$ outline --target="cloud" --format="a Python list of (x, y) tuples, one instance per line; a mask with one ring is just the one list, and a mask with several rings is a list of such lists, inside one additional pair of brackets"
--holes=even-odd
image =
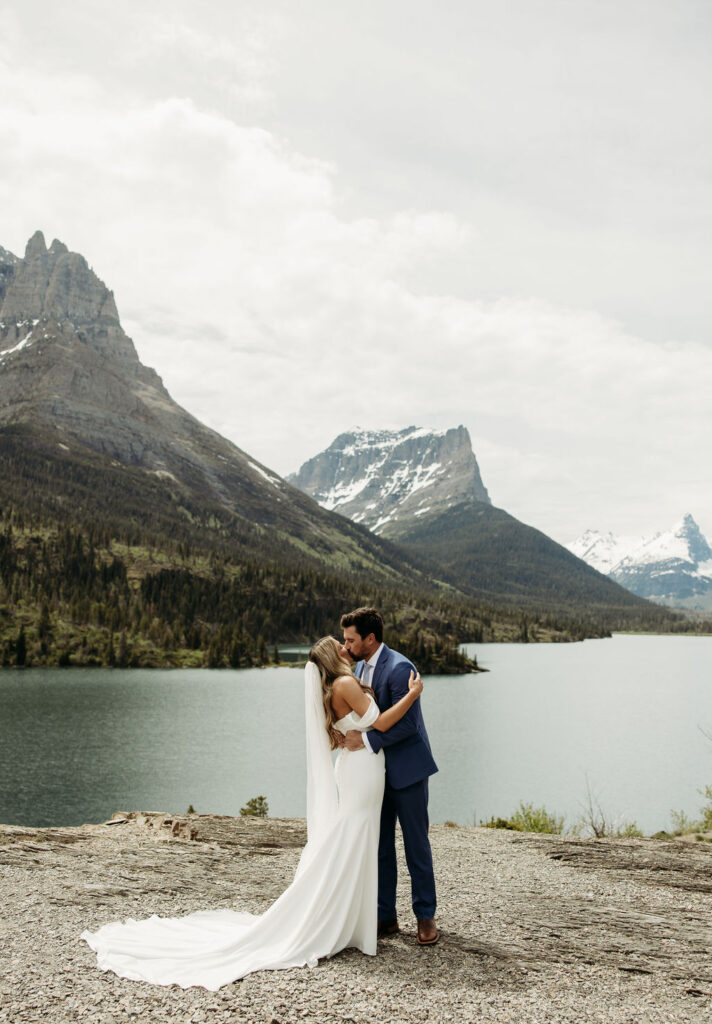
[[(177, 401), (266, 464), (285, 474), (355, 424), (395, 427), (424, 423), (438, 426), (468, 425), (493, 502), (565, 541), (588, 526), (637, 533), (664, 527), (689, 508), (712, 533), (712, 486), (701, 466), (700, 451), (709, 450), (712, 349), (698, 343), (653, 344), (596, 311), (505, 295), (490, 300), (448, 291), (446, 281), (465, 265), (488, 260), (488, 248), (480, 227), (449, 211), (406, 206), (376, 215), (347, 214), (341, 167), (303, 153), (284, 137), (183, 96), (115, 95), (96, 76), (10, 63), (0, 48), (0, 113), (5, 132), (1, 181), (7, 212), (0, 244), (19, 252), (37, 226), (84, 254), (115, 293), (122, 318), (145, 363), (155, 366)], [(185, 26), (152, 34), (150, 20), (138, 63), (162, 52), (182, 53), (196, 30)], [(196, 61), (211, 49), (207, 35), (197, 42)]]

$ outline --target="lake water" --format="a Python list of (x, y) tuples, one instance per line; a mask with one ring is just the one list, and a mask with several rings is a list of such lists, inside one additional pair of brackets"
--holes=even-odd
[[(669, 826), (671, 808), (696, 814), (703, 801), (697, 789), (712, 781), (712, 736), (712, 637), (617, 636), (610, 639), (551, 645), (471, 645), (487, 674), (425, 678), (423, 708), (439, 772), (431, 781), (431, 820), (467, 823), (513, 812), (521, 799), (543, 805), (572, 822), (581, 814), (587, 783), (612, 818), (635, 820), (646, 833)], [(184, 812), (191, 802), (198, 812), (236, 814), (251, 796), (265, 795), (273, 816), (304, 816), (303, 672), (286, 667), (229, 671), (194, 670), (42, 669), (0, 671), (0, 821), (7, 824), (69, 825), (106, 820), (116, 809)]]

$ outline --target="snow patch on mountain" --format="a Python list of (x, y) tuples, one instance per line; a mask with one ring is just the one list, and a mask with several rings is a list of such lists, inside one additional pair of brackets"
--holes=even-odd
[(259, 474), (267, 481), (277, 488), (281, 487), (282, 482), (280, 478), (270, 474), (252, 461), (248, 460), (248, 465)]
[(21, 351), (29, 345), (32, 339), (33, 333), (32, 328), (27, 335), (20, 341), (13, 346), (0, 352), (0, 362), (4, 361), (9, 356)]
[(354, 500), (368, 485), (377, 472), (377, 468), (373, 467), (362, 479), (349, 482), (341, 482), (333, 486), (330, 490), (323, 493), (318, 500), (323, 507), (329, 510), (334, 510)]

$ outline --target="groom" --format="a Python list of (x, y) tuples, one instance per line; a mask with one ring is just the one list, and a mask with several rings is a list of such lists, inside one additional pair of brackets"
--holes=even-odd
[[(417, 922), (418, 944), (433, 945), (439, 940), (439, 933), (435, 923), (436, 896), (431, 851), (428, 836), (428, 777), (438, 770), (433, 759), (418, 700), (398, 723), (385, 732), (370, 730), (364, 733), (353, 730), (346, 733), (345, 744), (350, 751), (365, 747), (372, 753), (385, 752), (386, 781), (382, 807), (379, 844), (378, 915), (378, 937), (399, 932), (396, 909), (397, 872), (395, 842), (396, 818), (400, 821), (407, 864), (411, 879), (412, 903)], [(414, 667), (406, 658), (383, 644), (383, 619), (376, 609), (363, 607), (342, 616), (341, 621), (345, 647), (351, 658), (359, 663), (356, 667), (362, 683), (373, 688), (379, 709), (383, 711), (395, 704), (408, 690), (408, 678)]]

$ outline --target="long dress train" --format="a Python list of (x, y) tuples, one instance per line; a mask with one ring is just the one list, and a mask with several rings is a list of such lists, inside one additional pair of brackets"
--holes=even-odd
[[(339, 802), (334, 815), (305, 849), (293, 882), (262, 916), (224, 909), (204, 910), (179, 918), (157, 917), (108, 923), (95, 932), (83, 931), (82, 936), (97, 954), (99, 968), (126, 978), (163, 985), (200, 986), (213, 991), (252, 972), (316, 964), (320, 957), (330, 956), (347, 947), (354, 947), (371, 956), (376, 953), (377, 909), (377, 851), (385, 772), (383, 751), (375, 755), (364, 749), (353, 752), (341, 749), (333, 768)], [(379, 714), (372, 697), (368, 711), (361, 717), (352, 712), (334, 725), (344, 735), (349, 729), (367, 730)]]

